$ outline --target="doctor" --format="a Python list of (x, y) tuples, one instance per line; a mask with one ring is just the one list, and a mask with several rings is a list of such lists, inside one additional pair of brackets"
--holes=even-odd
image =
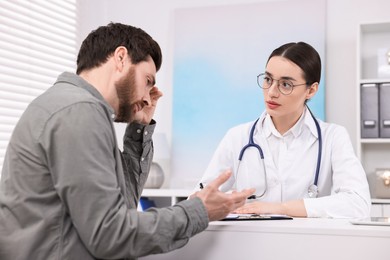
[(305, 42), (285, 44), (274, 50), (267, 61), (265, 71), (257, 76), (257, 82), (263, 92), (266, 109), (257, 120), (236, 126), (229, 130), (220, 143), (200, 182), (202, 187), (215, 178), (217, 173), (229, 167), (234, 171), (230, 179), (220, 188), (224, 191), (252, 187), (256, 188), (256, 196), (252, 196), (245, 205), (234, 212), (238, 213), (283, 214), (298, 217), (359, 218), (369, 216), (371, 203), (369, 189), (365, 173), (361, 164), (355, 155), (347, 132), (344, 127), (323, 122), (314, 117), (306, 104), (317, 92), (321, 75), (321, 60), (316, 50)]

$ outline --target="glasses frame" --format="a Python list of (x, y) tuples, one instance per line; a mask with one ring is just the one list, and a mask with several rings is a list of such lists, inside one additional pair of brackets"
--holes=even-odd
[[(300, 84), (293, 84), (291, 80), (285, 79), (278, 79), (278, 80), (273, 78), (269, 75), (266, 73), (259, 73), (261, 74), (257, 75), (257, 82), (258, 86), (262, 89), (268, 89), (272, 86), (275, 81), (277, 82), (277, 87), (279, 92), (284, 95), (289, 95), (293, 92), (294, 88), (295, 87), (304, 85), (308, 86), (310, 85), (308, 82)], [(282, 80), (287, 81), (292, 87), (291, 86), (291, 91), (288, 93), (284, 93), (286, 92), (281, 91), (281, 88), (279, 82)], [(264, 76), (268, 76), (271, 80), (272, 81), (269, 87), (263, 87), (261, 83), (260, 85), (259, 78)]]

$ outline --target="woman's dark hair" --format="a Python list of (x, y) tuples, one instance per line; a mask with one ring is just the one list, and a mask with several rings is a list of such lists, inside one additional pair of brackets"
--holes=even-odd
[(267, 63), (272, 57), (276, 56), (280, 56), (286, 58), (291, 61), (297, 65), (303, 70), (304, 74), (303, 76), (309, 86), (316, 82), (320, 83), (321, 73), (321, 59), (317, 51), (310, 45), (304, 42), (297, 42), (299, 43), (291, 42), (283, 45), (273, 51), (269, 57)]
[(149, 54), (154, 61), (157, 71), (161, 68), (162, 58), (161, 50), (157, 42), (153, 40), (151, 36), (141, 29), (128, 25), (117, 23), (110, 23), (106, 26), (102, 26), (91, 32), (86, 38), (81, 45), (77, 60), (77, 69), (76, 73), (79, 74), (83, 71), (98, 67), (107, 61), (108, 59), (114, 52), (117, 47), (122, 46), (126, 47), (133, 64), (136, 64), (142, 61), (146, 61)]

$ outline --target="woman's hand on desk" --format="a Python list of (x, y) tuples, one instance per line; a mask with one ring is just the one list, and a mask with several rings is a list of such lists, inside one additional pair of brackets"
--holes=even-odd
[(199, 197), (203, 202), (207, 210), (210, 221), (214, 221), (222, 219), (228, 215), (228, 214), (244, 204), (247, 198), (255, 192), (255, 189), (247, 189), (240, 192), (234, 192), (230, 194), (225, 193), (220, 191), (219, 187), (229, 179), (231, 175), (231, 171), (229, 170), (219, 175), (215, 180), (211, 182), (203, 189), (190, 196), (190, 198), (195, 197)]
[(296, 217), (307, 217), (307, 213), (304, 204), (303, 200), (295, 200), (281, 203), (277, 203), (258, 201), (248, 202), (243, 206), (234, 211), (234, 213), (238, 213), (240, 214), (244, 213), (263, 214), (275, 214), (286, 215)]

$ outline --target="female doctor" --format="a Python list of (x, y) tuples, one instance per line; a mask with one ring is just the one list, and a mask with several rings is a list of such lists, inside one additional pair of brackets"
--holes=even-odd
[(228, 168), (232, 169), (233, 175), (220, 189), (224, 191), (235, 189), (239, 190), (250, 187), (256, 188), (256, 194), (234, 213), (283, 214), (298, 217), (354, 218), (369, 217), (371, 204), (369, 189), (365, 173), (358, 159), (355, 155), (347, 132), (344, 127), (323, 122), (314, 117), (305, 103), (317, 93), (321, 75), (321, 60), (316, 50), (306, 42), (286, 43), (274, 50), (268, 59), (264, 73), (258, 74), (257, 83), (263, 90), (266, 109), (257, 120), (234, 127), (228, 131), (220, 143), (200, 182), (202, 187), (215, 178), (217, 173)]

